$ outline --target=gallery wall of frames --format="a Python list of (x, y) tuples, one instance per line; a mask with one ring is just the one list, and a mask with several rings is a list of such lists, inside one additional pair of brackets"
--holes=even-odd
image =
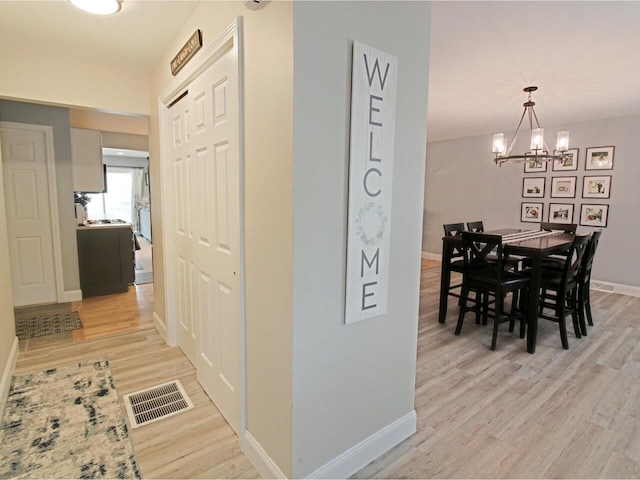
[[(565, 159), (549, 162), (537, 162), (533, 161), (525, 163), (522, 187), (521, 222), (539, 223), (543, 221), (567, 224), (577, 223), (584, 226), (606, 228), (609, 214), (609, 200), (611, 194), (615, 146), (586, 147), (582, 153), (580, 148), (571, 149)], [(551, 169), (552, 176), (537, 176), (536, 174), (546, 173)]]

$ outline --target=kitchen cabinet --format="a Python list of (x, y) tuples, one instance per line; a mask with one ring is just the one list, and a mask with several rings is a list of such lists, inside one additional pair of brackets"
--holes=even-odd
[(131, 224), (123, 225), (95, 226), (78, 226), (77, 235), (80, 281), (83, 298), (127, 291), (129, 285), (133, 283), (135, 278), (134, 265), (134, 255)]
[(104, 176), (104, 167), (102, 157), (102, 149), (101, 132), (93, 130), (71, 128), (71, 144), (72, 162), (73, 190), (77, 192), (92, 192), (90, 193), (103, 192), (105, 189)]

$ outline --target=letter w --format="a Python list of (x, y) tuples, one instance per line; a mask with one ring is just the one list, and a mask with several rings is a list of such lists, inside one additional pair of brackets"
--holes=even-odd
[(370, 71), (367, 56), (366, 54), (363, 54), (369, 85), (371, 88), (373, 80), (375, 74), (377, 73), (381, 88), (382, 91), (384, 88), (390, 64), (387, 63), (385, 71), (384, 78), (382, 78), (378, 61), (376, 57), (373, 68), (373, 72)]

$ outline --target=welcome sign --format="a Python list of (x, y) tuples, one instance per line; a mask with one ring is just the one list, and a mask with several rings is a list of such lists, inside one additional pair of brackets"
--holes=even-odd
[(363, 43), (355, 41), (353, 45), (349, 188), (345, 323), (352, 323), (385, 314), (387, 309), (392, 194), (397, 76), (397, 58)]

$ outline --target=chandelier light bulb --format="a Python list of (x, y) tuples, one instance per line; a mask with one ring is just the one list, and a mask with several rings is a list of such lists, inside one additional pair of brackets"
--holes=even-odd
[(569, 132), (567, 131), (559, 131), (557, 134), (557, 141), (556, 150), (559, 152), (564, 152), (568, 151), (569, 147)]
[(532, 128), (531, 143), (531, 150), (532, 152), (544, 150), (544, 128)]
[(493, 153), (499, 155), (503, 155), (506, 150), (506, 141), (503, 133), (494, 133), (493, 136)]

